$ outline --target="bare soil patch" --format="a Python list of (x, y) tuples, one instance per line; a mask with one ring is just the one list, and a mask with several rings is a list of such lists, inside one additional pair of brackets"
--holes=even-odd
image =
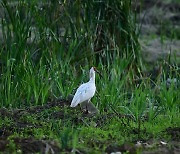
[(156, 64), (157, 61), (162, 60), (167, 60), (169, 55), (170, 56), (171, 56), (172, 61), (177, 61), (180, 65), (180, 30), (179, 32), (180, 24), (180, 3), (171, 1), (159, 0), (158, 1), (152, 0), (144, 0), (143, 5), (137, 4), (134, 6), (139, 13), (138, 24), (139, 28), (140, 26), (140, 43), (142, 47), (142, 51), (143, 57), (145, 61), (152, 64)]

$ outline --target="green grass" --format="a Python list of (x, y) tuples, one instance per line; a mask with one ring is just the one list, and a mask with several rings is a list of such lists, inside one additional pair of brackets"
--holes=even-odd
[[(31, 2), (24, 0), (18, 2), (18, 4), (9, 3), (5, 0), (2, 0), (1, 7), (5, 14), (1, 20), (3, 39), (0, 45), (0, 108), (7, 108), (10, 115), (0, 116), (0, 129), (5, 128), (11, 132), (8, 138), (9, 143), (7, 152), (22, 152), (19, 147), (15, 144), (14, 138), (26, 138), (31, 137), (37, 139), (52, 140), (56, 142), (61, 151), (68, 151), (74, 149), (79, 149), (86, 153), (99, 153), (104, 152), (109, 145), (121, 145), (128, 142), (133, 143), (139, 140), (160, 139), (162, 138), (170, 140), (171, 136), (166, 134), (165, 130), (170, 127), (179, 127), (179, 120), (180, 116), (179, 107), (180, 94), (179, 81), (179, 67), (170, 63), (166, 62), (159, 64), (162, 68), (155, 80), (145, 74), (142, 70), (143, 66), (141, 61), (140, 48), (135, 30), (133, 15), (130, 8), (130, 1), (83, 1), (82, 3), (78, 0), (71, 5), (70, 1), (65, 1), (60, 4), (56, 2), (42, 6), (35, 0)], [(52, 104), (60, 99), (67, 99), (69, 94), (73, 94), (78, 86), (83, 82), (88, 82), (90, 66), (96, 66), (103, 76), (103, 79), (96, 75), (96, 81), (97, 91), (95, 96), (92, 101), (100, 111), (99, 115), (89, 118), (84, 116), (78, 108), (72, 109), (68, 106), (57, 106), (44, 109), (42, 111), (30, 113), (27, 109), (38, 106), (45, 106), (49, 100)], [(167, 86), (167, 78), (176, 78), (178, 83), (173, 83)], [(15, 111), (20, 108), (24, 110), (15, 116)], [(63, 117), (59, 116), (53, 117), (57, 114), (63, 113)], [(25, 124), (21, 127), (19, 123)]]

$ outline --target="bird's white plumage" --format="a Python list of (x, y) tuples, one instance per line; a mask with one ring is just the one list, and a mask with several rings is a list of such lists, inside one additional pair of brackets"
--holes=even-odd
[(90, 78), (89, 82), (82, 84), (77, 90), (75, 94), (71, 103), (71, 107), (75, 107), (79, 104), (83, 102), (88, 100), (89, 102), (90, 100), (94, 95), (96, 90), (95, 81), (95, 71), (93, 67), (90, 70)]

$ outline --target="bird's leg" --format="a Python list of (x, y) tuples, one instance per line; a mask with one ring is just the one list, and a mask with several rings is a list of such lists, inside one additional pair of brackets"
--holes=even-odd
[(86, 105), (86, 112), (88, 115), (88, 109), (87, 105), (90, 101), (90, 99), (89, 99)]
[(86, 114), (88, 114), (87, 103), (86, 105)]
[(82, 108), (80, 104), (79, 105), (80, 112), (82, 109)]

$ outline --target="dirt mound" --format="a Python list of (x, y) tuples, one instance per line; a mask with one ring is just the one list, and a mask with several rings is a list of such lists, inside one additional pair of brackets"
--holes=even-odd
[[(73, 150), (77, 153), (87, 153), (82, 150), (76, 149), (71, 149), (67, 147), (62, 149), (60, 143), (52, 138), (43, 137), (39, 138), (34, 136), (33, 131), (34, 127), (36, 129), (43, 128), (44, 130), (44, 125), (40, 122), (42, 121), (47, 124), (48, 120), (57, 119), (61, 119), (62, 122), (69, 120), (76, 125), (77, 124), (84, 124), (88, 126), (96, 127), (101, 128), (104, 126), (115, 117), (119, 119), (119, 120), (124, 126), (128, 128), (128, 123), (124, 123), (122, 119), (132, 119), (127, 115), (121, 115), (115, 112), (110, 114), (100, 114), (94, 117), (90, 116), (90, 117), (83, 113), (80, 114), (81, 110), (77, 109), (72, 110), (69, 106), (70, 102), (65, 100), (60, 100), (58, 101), (50, 102), (42, 106), (29, 107), (24, 109), (19, 109), (9, 110), (5, 108), (0, 109), (0, 116), (5, 119), (9, 119), (12, 121), (8, 124), (1, 124), (0, 131), (0, 152), (9, 153), (15, 152), (30, 153), (56, 153), (65, 152), (69, 153)], [(166, 134), (172, 137), (171, 141), (167, 142), (150, 140), (148, 141), (136, 141), (132, 143), (125, 143), (121, 145), (117, 145), (111, 141), (107, 144), (109, 144), (105, 150), (107, 153), (118, 152), (123, 152), (136, 153), (136, 151), (141, 151), (144, 153), (160, 153), (162, 152), (167, 153), (171, 152), (175, 153), (180, 149), (179, 145), (180, 129), (179, 127), (175, 128), (169, 128), (164, 131), (165, 135)], [(23, 133), (24, 131), (27, 137), (14, 136), (14, 132), (19, 134)], [(28, 117), (34, 117), (33, 121), (28, 121)], [(93, 149), (94, 143), (90, 141), (89, 144), (90, 146), (92, 144)], [(99, 145), (104, 145), (103, 141), (101, 144)]]
[[(30, 116), (28, 117), (33, 117), (35, 114), (37, 117), (48, 109), (53, 110), (54, 107), (58, 107), (62, 110), (64, 106), (69, 106), (70, 101), (63, 100), (59, 100), (61, 101), (54, 102), (50, 102), (42, 106), (29, 107), (24, 109), (17, 109), (9, 110), (5, 108), (1, 108), (0, 110), (0, 114), (1, 118), (5, 119), (9, 118), (8, 119), (12, 120), (10, 124), (8, 124), (2, 123), (0, 129), (0, 151), (9, 153), (9, 152), (13, 151), (25, 153), (39, 153), (37, 152), (44, 153), (59, 153), (59, 151), (62, 151), (56, 142), (52, 140), (51, 141), (46, 139), (36, 139), (33, 135), (31, 131), (31, 128), (39, 128), (43, 127), (40, 123), (36, 123), (30, 122), (22, 117), (28, 115)], [(49, 113), (49, 117), (54, 118), (63, 119), (64, 117), (64, 112), (58, 111), (59, 112), (55, 112)], [(19, 133), (25, 130), (26, 129), (26, 133), (27, 135), (32, 137), (25, 138), (17, 137), (11, 137), (11, 135), (15, 132)]]
[[(20, 152), (25, 153), (39, 153), (37, 152), (44, 153), (57, 153), (61, 150), (56, 142), (52, 141), (44, 140), (39, 140), (32, 137), (30, 138), (13, 138), (9, 141), (10, 140), (4, 140), (0, 138), (0, 151), (3, 152), (10, 152), (11, 150)], [(13, 143), (15, 145), (14, 148), (15, 149), (9, 149), (10, 145), (11, 147)]]
[(22, 153), (35, 153), (39, 152), (44, 153), (57, 153), (61, 150), (60, 149), (55, 142), (44, 140), (39, 140), (32, 138), (16, 138), (15, 137), (14, 142), (22, 151)]

